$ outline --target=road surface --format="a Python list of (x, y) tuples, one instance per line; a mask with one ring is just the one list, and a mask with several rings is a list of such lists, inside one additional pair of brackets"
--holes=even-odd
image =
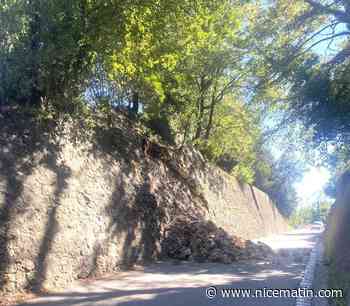
[[(154, 264), (141, 269), (125, 272), (121, 272), (116, 275), (93, 281), (80, 282), (65, 291), (36, 299), (21, 305), (54, 306), (137, 306), (191, 306), (222, 305), (261, 305), (274, 306), (295, 305), (295, 298), (232, 297), (226, 298), (222, 297), (222, 289), (234, 288), (257, 289), (297, 288), (301, 280), (308, 256), (320, 233), (316, 231), (306, 230), (300, 230), (286, 234), (267, 238), (262, 240), (268, 244), (280, 255), (272, 260), (238, 262), (230, 265), (220, 264), (212, 264), (186, 263), (176, 264), (167, 262)], [(216, 287), (209, 290), (209, 294), (218, 294), (210, 299), (205, 295), (208, 287)]]

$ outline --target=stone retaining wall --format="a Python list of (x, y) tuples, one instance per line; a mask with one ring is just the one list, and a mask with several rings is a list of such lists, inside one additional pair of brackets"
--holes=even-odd
[(131, 264), (139, 260), (151, 260), (159, 254), (164, 225), (172, 222), (176, 216), (185, 214), (194, 218), (210, 219), (228, 232), (249, 239), (285, 231), (288, 226), (266, 194), (254, 187), (242, 184), (217, 168), (206, 165), (201, 155), (190, 149), (167, 160), (145, 155), (141, 147), (141, 138), (137, 136), (135, 131), (123, 132), (122, 123), (120, 127), (114, 127), (113, 132), (96, 130), (95, 141), (75, 141), (66, 133), (62, 133), (53, 141), (44, 133), (31, 128), (15, 132), (7, 126), (0, 127), (0, 291), (6, 294), (24, 290), (52, 290), (64, 287), (75, 279), (99, 275)]

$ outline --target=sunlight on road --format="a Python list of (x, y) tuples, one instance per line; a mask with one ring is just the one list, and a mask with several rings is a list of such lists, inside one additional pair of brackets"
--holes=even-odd
[(313, 236), (321, 232), (320, 230), (299, 229), (301, 230), (295, 230), (287, 234), (281, 235), (277, 235), (255, 240), (256, 241), (260, 241), (265, 243), (269, 245), (273, 250), (277, 251), (283, 249), (311, 249), (314, 245)]
[[(113, 306), (117, 305), (130, 306), (163, 306), (196, 305), (213, 305), (211, 300), (207, 299), (204, 294), (206, 288), (213, 286), (220, 288), (230, 287), (237, 288), (295, 288), (300, 282), (305, 265), (304, 261), (293, 260), (293, 256), (284, 256), (280, 255), (275, 258), (256, 261), (242, 261), (227, 265), (223, 264), (208, 263), (183, 262), (177, 265), (172, 262), (161, 262), (144, 267), (137, 267), (133, 270), (121, 272), (102, 279), (77, 282), (75, 286), (62, 292), (55, 293), (23, 305), (50, 306), (87, 306), (94, 305)], [(262, 239), (276, 251), (283, 251), (287, 254), (294, 254), (296, 249), (301, 252), (306, 260), (308, 251), (314, 244), (319, 231), (304, 229), (276, 236)], [(243, 305), (254, 305), (255, 300), (240, 299), (236, 301)], [(218, 299), (217, 303), (221, 305), (227, 304), (230, 300)], [(283, 305), (292, 305), (294, 300), (284, 299)], [(271, 300), (272, 304), (280, 306), (282, 300)], [(291, 253), (287, 251), (293, 249)]]

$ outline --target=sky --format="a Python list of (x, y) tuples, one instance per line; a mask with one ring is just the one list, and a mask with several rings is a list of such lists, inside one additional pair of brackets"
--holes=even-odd
[(322, 167), (310, 167), (304, 174), (302, 179), (294, 184), (295, 189), (300, 199), (299, 203), (299, 207), (303, 207), (311, 205), (321, 197), (324, 197), (323, 190), (331, 176), (329, 172), (326, 168)]

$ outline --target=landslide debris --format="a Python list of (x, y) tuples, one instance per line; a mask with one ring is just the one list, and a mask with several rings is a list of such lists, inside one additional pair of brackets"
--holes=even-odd
[(176, 218), (165, 230), (164, 238), (162, 242), (162, 257), (179, 260), (185, 260), (201, 262), (217, 262), (229, 264), (238, 260), (247, 259), (267, 259), (272, 257), (274, 253), (270, 247), (263, 243), (255, 243), (249, 240), (245, 240), (236, 236), (231, 235), (221, 228), (216, 226), (213, 222), (204, 220), (190, 220), (186, 218)]

